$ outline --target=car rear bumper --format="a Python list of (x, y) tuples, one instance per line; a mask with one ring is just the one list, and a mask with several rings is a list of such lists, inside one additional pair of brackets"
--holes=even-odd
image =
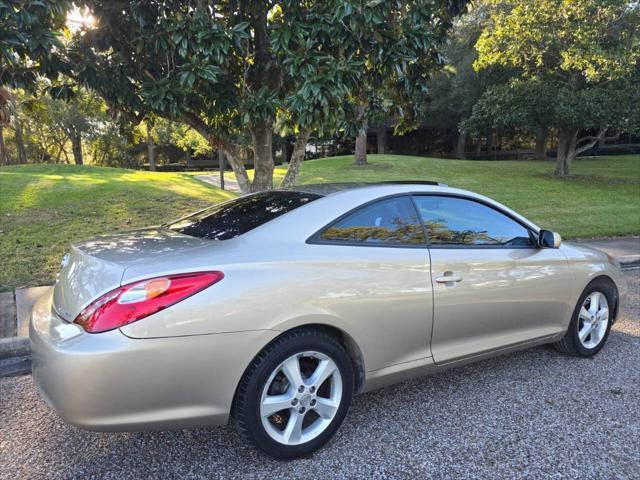
[(65, 322), (51, 312), (51, 295), (46, 295), (34, 307), (30, 324), (30, 335), (33, 359), (33, 378), (43, 398), (67, 422), (90, 430), (109, 431), (127, 431), (193, 427), (227, 423), (236, 387), (246, 367), (256, 353), (279, 333), (269, 330), (165, 338), (131, 339), (118, 330), (91, 335), (76, 325)]

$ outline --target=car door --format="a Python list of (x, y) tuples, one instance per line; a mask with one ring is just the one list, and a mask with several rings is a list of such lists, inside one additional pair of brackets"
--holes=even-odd
[(312, 237), (308, 242), (314, 245), (311, 253), (307, 254), (308, 259), (316, 259), (322, 265), (315, 270), (331, 272), (325, 283), (321, 274), (315, 273), (315, 292), (321, 300), (320, 309), (347, 321), (365, 358), (365, 368), (370, 371), (431, 356), (429, 349), (433, 311), (429, 259), (423, 228), (409, 195), (384, 198), (364, 205), (343, 216)]
[(527, 227), (495, 207), (470, 198), (438, 195), (415, 195), (414, 200), (424, 223), (429, 243), (434, 302), (434, 319), (431, 347), (435, 363), (444, 363), (515, 345), (561, 332), (572, 307), (568, 302), (571, 280), (567, 260), (558, 249), (539, 248)]

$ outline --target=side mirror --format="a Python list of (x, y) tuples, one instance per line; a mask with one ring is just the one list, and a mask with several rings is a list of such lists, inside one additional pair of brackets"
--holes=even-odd
[(540, 230), (538, 238), (538, 243), (540, 247), (545, 248), (559, 248), (561, 244), (561, 235), (555, 232), (548, 230)]

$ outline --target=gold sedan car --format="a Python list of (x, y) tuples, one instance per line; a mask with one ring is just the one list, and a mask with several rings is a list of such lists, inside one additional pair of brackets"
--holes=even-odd
[(566, 354), (588, 357), (602, 349), (617, 314), (623, 283), (618, 265), (602, 252), (561, 241), (558, 234), (542, 229), (506, 207), (484, 196), (430, 182), (398, 182), (382, 184), (326, 184), (252, 194), (217, 205), (163, 226), (98, 238), (73, 246), (65, 258), (53, 292), (34, 307), (30, 330), (34, 378), (44, 399), (67, 421), (87, 429), (109, 431), (179, 428), (226, 423), (232, 416), (245, 439), (276, 458), (291, 458), (312, 452), (330, 439), (345, 419), (353, 394), (506, 352), (550, 343)]

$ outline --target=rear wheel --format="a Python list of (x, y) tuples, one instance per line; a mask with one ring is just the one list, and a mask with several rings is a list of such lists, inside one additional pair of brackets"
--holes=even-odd
[(284, 334), (269, 345), (257, 356), (247, 370), (238, 389), (234, 413), (239, 430), (247, 440), (273, 457), (285, 459), (308, 454), (326, 443), (338, 429), (348, 410), (353, 392), (354, 376), (350, 358), (338, 340), (324, 331), (312, 329), (300, 329)]
[(572, 319), (567, 332), (562, 340), (555, 344), (556, 348), (563, 353), (575, 356), (587, 357), (595, 354), (602, 348), (608, 337), (612, 323), (615, 306), (615, 288), (608, 282), (604, 280), (595, 280), (583, 292), (574, 311)]

